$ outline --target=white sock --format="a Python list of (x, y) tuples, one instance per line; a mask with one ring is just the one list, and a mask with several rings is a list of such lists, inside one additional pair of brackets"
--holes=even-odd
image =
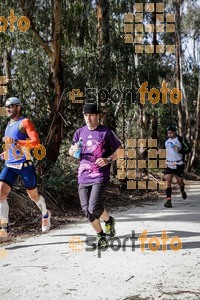
[(0, 225), (2, 226), (4, 226), (2, 225), (7, 226), (8, 221), (9, 209), (9, 208), (7, 200), (0, 200)]
[(43, 196), (40, 195), (39, 199), (36, 203), (36, 204), (42, 213), (43, 216), (47, 214), (47, 210), (45, 201), (43, 197)]

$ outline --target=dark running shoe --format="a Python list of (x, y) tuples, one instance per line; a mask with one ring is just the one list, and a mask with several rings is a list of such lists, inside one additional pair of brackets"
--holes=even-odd
[(173, 207), (172, 206), (171, 200), (167, 200), (164, 205), (164, 207), (169, 208)]
[(115, 236), (116, 235), (115, 224), (115, 219), (111, 216), (110, 218), (111, 222), (107, 224), (105, 222), (105, 228), (106, 236), (107, 238), (111, 238)]
[(182, 198), (185, 199), (187, 198), (187, 195), (185, 191), (182, 191), (181, 194), (182, 194)]
[(95, 248), (100, 248), (98, 249), (103, 248), (109, 247), (108, 246), (108, 238), (107, 240), (105, 233), (102, 237), (100, 234), (97, 234)]

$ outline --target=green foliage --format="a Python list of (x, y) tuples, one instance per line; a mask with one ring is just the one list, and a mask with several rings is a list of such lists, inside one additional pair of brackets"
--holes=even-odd
[[(67, 158), (65, 164), (63, 150), (72, 138), (74, 131), (84, 124), (82, 114), (82, 104), (72, 104), (68, 97), (71, 90), (78, 87), (83, 93), (86, 87), (99, 89), (104, 88), (110, 91), (116, 89), (122, 91), (126, 88), (132, 88), (138, 94), (138, 89), (143, 82), (148, 81), (148, 89), (155, 88), (160, 89), (162, 81), (166, 81), (170, 89), (176, 87), (175, 55), (160, 54), (153, 56), (149, 54), (135, 55), (133, 45), (124, 43), (124, 13), (133, 12), (134, 1), (112, 0), (107, 8), (109, 17), (108, 24), (104, 23), (101, 28), (101, 47), (98, 43), (96, 1), (80, 1), (62, 0), (62, 23), (61, 52), (65, 93), (63, 118), (65, 119), (65, 124), (63, 136), (63, 144), (60, 150), (60, 156), (56, 164), (51, 169), (46, 182), (49, 186), (55, 186), (56, 190), (63, 186), (74, 183), (76, 165), (73, 160)], [(20, 97), (25, 107), (25, 115), (34, 121), (43, 144), (48, 132), (52, 118), (54, 95), (49, 84), (49, 59), (30, 28), (25, 34), (19, 31), (0, 33), (0, 53), (2, 58), (6, 50), (11, 56), (11, 77), (16, 79), (11, 82), (7, 96), (14, 95)], [(138, 96), (135, 104), (128, 100), (123, 104), (119, 93), (114, 103), (109, 97), (102, 109), (107, 115), (107, 121), (115, 127), (121, 139), (139, 136), (141, 128), (146, 137), (151, 137), (153, 117), (157, 117), (158, 127), (158, 134), (162, 139), (165, 135), (165, 129), (168, 124), (177, 122), (177, 106), (171, 103), (164, 105), (161, 102), (153, 106), (147, 99), (142, 109), (138, 102)], [(36, 28), (49, 47), (52, 39), (51, 33), (52, 29), (52, 7), (53, 1), (31, 0), (25, 0), (25, 7), (33, 20)], [(194, 57), (186, 57), (184, 51), (183, 56), (183, 77), (192, 125), (196, 116), (196, 108), (198, 73), (198, 67)], [(198, 4), (194, 1), (184, 1), (184, 6), (182, 20), (182, 37), (185, 42), (189, 38), (194, 38), (198, 46), (199, 42)], [(23, 15), (19, 2), (11, 0), (1, 5), (1, 15), (7, 16), (12, 7), (18, 17)], [(174, 41), (170, 35), (159, 36), (159, 42)], [(170, 1), (165, 1), (168, 12), (174, 12)], [(3, 59), (0, 68), (2, 74), (6, 73)], [(109, 35), (109, 43), (104, 43), (105, 32)], [(141, 120), (140, 109), (147, 120)], [(5, 126), (5, 119), (1, 125), (1, 134)], [(148, 42), (147, 35), (144, 43)], [(0, 98), (4, 102), (6, 97)]]
[(66, 191), (70, 189), (77, 189), (77, 172), (78, 162), (74, 158), (70, 158), (68, 155), (68, 150), (70, 146), (69, 142), (65, 143), (63, 143), (60, 149), (60, 154), (58, 159), (56, 163), (52, 165), (47, 174), (45, 174), (44, 178), (43, 178), (45, 186), (51, 190), (51, 189), (55, 191), (60, 192)]

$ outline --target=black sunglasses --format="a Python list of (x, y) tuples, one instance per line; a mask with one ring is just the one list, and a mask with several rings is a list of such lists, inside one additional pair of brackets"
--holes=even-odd
[(11, 105), (13, 104), (9, 105), (6, 106), (5, 104), (5, 108), (9, 108), (10, 109), (14, 107), (15, 106), (19, 106), (16, 104)]

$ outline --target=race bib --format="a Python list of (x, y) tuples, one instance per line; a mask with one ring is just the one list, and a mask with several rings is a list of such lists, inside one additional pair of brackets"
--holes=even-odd
[(23, 165), (23, 163), (19, 163), (17, 164), (6, 164), (6, 166), (12, 168), (21, 170)]

